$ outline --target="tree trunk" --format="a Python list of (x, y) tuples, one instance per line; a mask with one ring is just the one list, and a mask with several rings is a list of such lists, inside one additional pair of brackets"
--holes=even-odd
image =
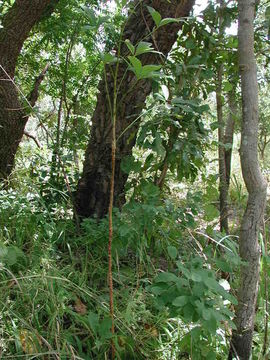
[[(224, 68), (223, 63), (218, 65), (217, 74), (216, 98), (217, 114), (217, 120), (219, 125), (218, 130), (218, 141), (219, 143), (218, 147), (219, 167), (219, 196), (220, 218), (220, 232), (224, 231), (227, 235), (229, 231), (228, 226), (228, 194), (226, 180), (226, 162), (225, 164), (224, 129), (223, 113), (222, 92), (223, 68)], [(220, 41), (223, 41), (224, 31), (223, 20), (224, 2), (223, 0), (219, 0), (219, 35)]]
[[(23, 135), (26, 122), (29, 116), (29, 106), (20, 99), (19, 92), (14, 82), (14, 76), (17, 60), (23, 45), (34, 25), (40, 20), (42, 16), (49, 14), (52, 10), (52, 5), (56, 4), (59, 0), (35, 0), (31, 1), (25, 0), (17, 0), (8, 12), (4, 16), (0, 33), (0, 179), (4, 179), (8, 177), (14, 165), (14, 160), (17, 149)], [(34, 87), (29, 99), (31, 106), (33, 106), (37, 98), (36, 88)]]
[(220, 218), (220, 232), (225, 231), (226, 235), (229, 233), (228, 224), (228, 192), (226, 180), (226, 172), (225, 149), (224, 145), (225, 143), (224, 127), (223, 114), (223, 108), (221, 91), (222, 87), (222, 80), (223, 66), (221, 65), (218, 70), (217, 88), (216, 93), (217, 115), (217, 119), (219, 124), (218, 131), (218, 142), (219, 142), (218, 146), (219, 168), (219, 196)]
[[(108, 211), (109, 199), (109, 188), (111, 172), (111, 135), (112, 123), (108, 95), (112, 104), (114, 89), (114, 80), (112, 75), (115, 71), (115, 66), (105, 68), (107, 86), (104, 79), (100, 82), (96, 108), (92, 118), (92, 125), (89, 143), (86, 152), (82, 177), (79, 182), (76, 197), (76, 210), (80, 217), (90, 217), (95, 215), (99, 218), (104, 217)], [(123, 157), (132, 153), (132, 149), (135, 143), (140, 121), (136, 120), (140, 114), (151, 89), (151, 81), (146, 79), (138, 81), (133, 73), (128, 70), (124, 61), (119, 64), (117, 83), (118, 90), (117, 121), (116, 133), (117, 143), (115, 166), (115, 199), (114, 206), (121, 207), (125, 200), (124, 191), (127, 175), (121, 171), (120, 165)], [(135, 46), (140, 40), (151, 42), (154, 48), (166, 56), (177, 38), (177, 33), (181, 27), (181, 23), (175, 23), (160, 27), (152, 36), (150, 34), (155, 24), (146, 6), (151, 6), (161, 14), (162, 18), (171, 17), (177, 18), (188, 16), (194, 4), (194, 0), (179, 1), (173, 0), (169, 2), (164, 0), (143, 1), (135, 0), (134, 5), (123, 32), (122, 40), (129, 39)], [(152, 53), (148, 53), (140, 57), (142, 64), (161, 64), (164, 60), (162, 56)], [(121, 57), (126, 57), (128, 53), (126, 45), (122, 43), (120, 51)]]
[(232, 90), (228, 95), (228, 100), (229, 114), (227, 120), (225, 129), (224, 142), (226, 145), (230, 145), (229, 149), (228, 147), (225, 148), (225, 162), (226, 174), (227, 194), (228, 192), (230, 183), (231, 173), (231, 164), (233, 145), (234, 128), (235, 124), (235, 117), (237, 110), (236, 102), (235, 97), (236, 95), (234, 90)]
[(267, 185), (261, 173), (258, 160), (258, 89), (256, 63), (254, 52), (254, 26), (255, 2), (252, 0), (239, 0), (238, 4), (239, 14), (239, 26), (238, 30), (239, 46), (239, 65), (241, 76), (242, 102), (242, 126), (240, 156), (243, 176), (249, 195), (246, 210), (243, 217), (241, 226), (239, 244), (240, 242), (240, 255), (245, 264), (241, 268), (241, 274), (240, 285), (238, 293), (238, 305), (236, 311), (235, 322), (237, 329), (232, 335), (230, 359), (236, 352), (240, 360), (249, 360), (252, 349), (252, 340), (254, 327), (255, 309), (257, 298), (259, 280), (260, 258), (260, 247), (258, 241), (258, 236), (263, 219), (266, 197), (266, 193)]

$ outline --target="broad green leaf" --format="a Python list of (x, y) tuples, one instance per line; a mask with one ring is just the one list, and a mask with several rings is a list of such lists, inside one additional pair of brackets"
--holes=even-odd
[(137, 78), (140, 78), (142, 73), (142, 64), (140, 60), (134, 56), (128, 56), (129, 61), (132, 66), (132, 70), (133, 70)]
[(8, 249), (4, 244), (0, 244), (0, 261), (3, 261), (3, 257), (4, 259), (8, 253)]
[(202, 282), (199, 282), (195, 283), (192, 289), (193, 295), (198, 297), (198, 298), (202, 297), (205, 291), (205, 286)]
[(217, 323), (216, 319), (212, 316), (211, 317), (209, 320), (205, 321), (204, 320), (204, 325), (208, 330), (210, 333), (215, 334), (216, 332), (217, 327)]
[(155, 282), (177, 282), (178, 278), (175, 274), (168, 272), (163, 272), (159, 274), (158, 274), (156, 278), (155, 277)]
[(168, 246), (167, 248), (169, 256), (173, 259), (173, 260), (177, 258), (178, 252), (176, 248), (177, 247), (172, 246)]
[(99, 327), (98, 331), (101, 339), (108, 339), (112, 337), (111, 329), (112, 323), (112, 319), (109, 317), (105, 317), (101, 322), (99, 326)]
[(160, 25), (162, 18), (159, 12), (157, 11), (153, 8), (149, 6), (147, 6), (147, 8), (153, 19), (157, 27)]
[(123, 158), (121, 162), (121, 170), (127, 174), (128, 174), (132, 171), (136, 173), (140, 172), (141, 170), (142, 163), (140, 161), (136, 161), (133, 155), (131, 155)]
[(189, 300), (188, 296), (180, 296), (176, 298), (172, 303), (173, 305), (177, 307), (181, 307), (187, 304)]
[(210, 319), (212, 315), (211, 311), (209, 309), (205, 308), (202, 310), (202, 313), (203, 319), (207, 320), (211, 320)]
[(108, 53), (105, 53), (101, 54), (101, 57), (102, 61), (106, 64), (113, 63), (117, 62), (118, 58), (112, 54)]
[(204, 206), (204, 210), (205, 214), (204, 216), (207, 221), (211, 221), (215, 219), (219, 216), (219, 212), (217, 208), (214, 205), (210, 204), (205, 204)]
[(152, 286), (151, 288), (151, 292), (156, 295), (160, 295), (164, 290), (165, 289), (159, 286)]
[(231, 91), (233, 89), (233, 85), (229, 82), (227, 81), (223, 83), (224, 91), (227, 92)]
[(156, 151), (157, 154), (161, 156), (165, 154), (165, 149), (162, 143), (162, 139), (160, 134), (157, 131), (154, 142), (153, 143), (153, 147), (152, 147), (154, 151)]
[(126, 38), (125, 43), (130, 51), (133, 56), (135, 52), (135, 48), (132, 44), (128, 38), (127, 40)]
[(142, 54), (147, 53), (154, 51), (154, 50), (151, 43), (147, 42), (145, 42), (141, 41), (137, 46), (136, 49), (135, 56), (138, 56)]
[(184, 307), (183, 311), (184, 315), (184, 320), (188, 322), (190, 322), (192, 319), (193, 315), (195, 311), (195, 309), (193, 305), (189, 303), (187, 303)]
[(92, 330), (95, 334), (97, 334), (99, 326), (99, 319), (98, 315), (92, 312), (89, 313), (87, 318), (90, 326)]
[(162, 66), (160, 65), (147, 65), (143, 66), (141, 73), (141, 78), (150, 78), (154, 76), (155, 75), (157, 75), (153, 72), (160, 70)]
[(194, 282), (198, 282), (202, 281), (202, 277), (199, 273), (199, 271), (191, 271), (191, 278)]

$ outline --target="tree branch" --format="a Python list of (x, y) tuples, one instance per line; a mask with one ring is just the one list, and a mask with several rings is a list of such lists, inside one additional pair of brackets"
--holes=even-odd
[(24, 131), (24, 135), (27, 137), (32, 139), (36, 144), (38, 148), (41, 148), (41, 145), (38, 139), (33, 135), (25, 130)]
[(39, 92), (39, 87), (45, 76), (49, 68), (50, 64), (48, 63), (42, 71), (36, 78), (33, 89), (30, 94), (29, 93), (28, 100), (33, 108), (38, 98)]
[(12, 78), (14, 75), (16, 63), (24, 42), (32, 29), (48, 11), (53, 11), (53, 6), (60, 0), (16, 0), (14, 4), (4, 16), (2, 23), (3, 28), (0, 31), (0, 64), (4, 67)]

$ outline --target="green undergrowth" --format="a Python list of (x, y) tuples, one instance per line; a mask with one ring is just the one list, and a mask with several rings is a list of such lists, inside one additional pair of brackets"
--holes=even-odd
[[(213, 231), (211, 235), (203, 236), (197, 230), (200, 205), (190, 194), (180, 205), (169, 199), (162, 200), (154, 187), (147, 183), (144, 201), (131, 200), (124, 208), (121, 214), (116, 210), (114, 214), (113, 269), (116, 332), (114, 340), (117, 359), (224, 359), (228, 351), (228, 337), (232, 327), (233, 309), (236, 303), (233, 290), (229, 292), (228, 276), (239, 267), (236, 244), (231, 238), (223, 239), (221, 235)], [(33, 185), (30, 191), (27, 187), (16, 190), (1, 191), (0, 229), (0, 301), (2, 310), (0, 319), (1, 349), (1, 359), (105, 359), (110, 357), (111, 325), (107, 276), (107, 250), (108, 228), (107, 218), (99, 222), (94, 219), (83, 220), (79, 231), (75, 226), (68, 201), (56, 202), (40, 195)], [(218, 241), (223, 247), (222, 252)]]

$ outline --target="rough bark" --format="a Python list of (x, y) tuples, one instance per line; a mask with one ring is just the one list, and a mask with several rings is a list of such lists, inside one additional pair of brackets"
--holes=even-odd
[[(76, 197), (76, 208), (80, 217), (90, 217), (95, 215), (100, 219), (107, 213), (109, 202), (109, 189), (111, 170), (111, 133), (112, 123), (108, 97), (108, 93), (112, 104), (113, 84), (113, 74), (115, 69), (112, 65), (112, 69), (106, 68), (107, 91), (105, 79), (100, 82), (96, 108), (92, 118), (92, 125), (89, 143), (86, 152), (83, 173), (78, 185)], [(121, 171), (120, 165), (123, 157), (130, 154), (135, 143), (140, 121), (133, 122), (139, 115), (151, 90), (151, 80), (145, 80), (137, 81), (135, 75), (128, 70), (124, 61), (119, 67), (117, 80), (118, 92), (116, 138), (118, 139), (117, 144), (115, 164), (115, 200), (114, 205), (119, 207), (125, 202), (124, 187), (128, 176)], [(176, 40), (178, 31), (181, 27), (181, 23), (175, 23), (162, 27), (151, 36), (150, 34), (155, 24), (146, 6), (150, 6), (159, 11), (163, 18), (170, 17), (179, 18), (188, 16), (195, 0), (172, 0), (169, 5), (167, 0), (140, 1), (136, 0), (133, 3), (133, 10), (130, 14), (123, 33), (123, 41), (128, 38), (132, 44), (137, 44), (140, 40), (151, 42), (154, 48), (166, 56)], [(143, 64), (161, 64), (165, 59), (157, 54), (150, 53), (144, 55), (140, 58)], [(126, 57), (128, 53), (126, 46), (122, 45), (120, 51), (121, 56)]]
[(263, 219), (266, 197), (266, 193), (267, 185), (261, 173), (258, 160), (258, 86), (257, 79), (256, 62), (254, 54), (254, 26), (255, 2), (252, 0), (239, 0), (238, 4), (239, 14), (239, 26), (238, 30), (239, 46), (239, 66), (241, 77), (242, 103), (242, 125), (240, 155), (241, 159), (242, 174), (249, 194), (247, 205), (242, 221), (239, 241), (241, 258), (246, 264), (241, 267), (241, 274), (240, 285), (238, 293), (238, 305), (236, 310), (235, 323), (237, 328), (232, 337), (230, 358), (237, 353), (239, 360), (249, 360), (252, 349), (252, 340), (254, 327), (255, 309), (257, 298), (259, 278), (260, 256), (260, 249), (258, 241), (258, 236)]
[[(25, 126), (29, 115), (29, 111), (28, 107), (20, 98), (19, 92), (14, 82), (14, 76), (17, 60), (25, 41), (29, 35), (31, 30), (40, 19), (52, 11), (52, 5), (56, 4), (59, 0), (35, 0), (31, 1), (25, 0), (17, 0), (4, 17), (0, 31), (0, 179), (4, 179), (8, 177), (14, 165), (14, 160), (17, 149), (23, 135)], [(32, 106), (33, 106), (37, 98), (37, 88), (38, 82), (36, 81), (29, 100)]]

